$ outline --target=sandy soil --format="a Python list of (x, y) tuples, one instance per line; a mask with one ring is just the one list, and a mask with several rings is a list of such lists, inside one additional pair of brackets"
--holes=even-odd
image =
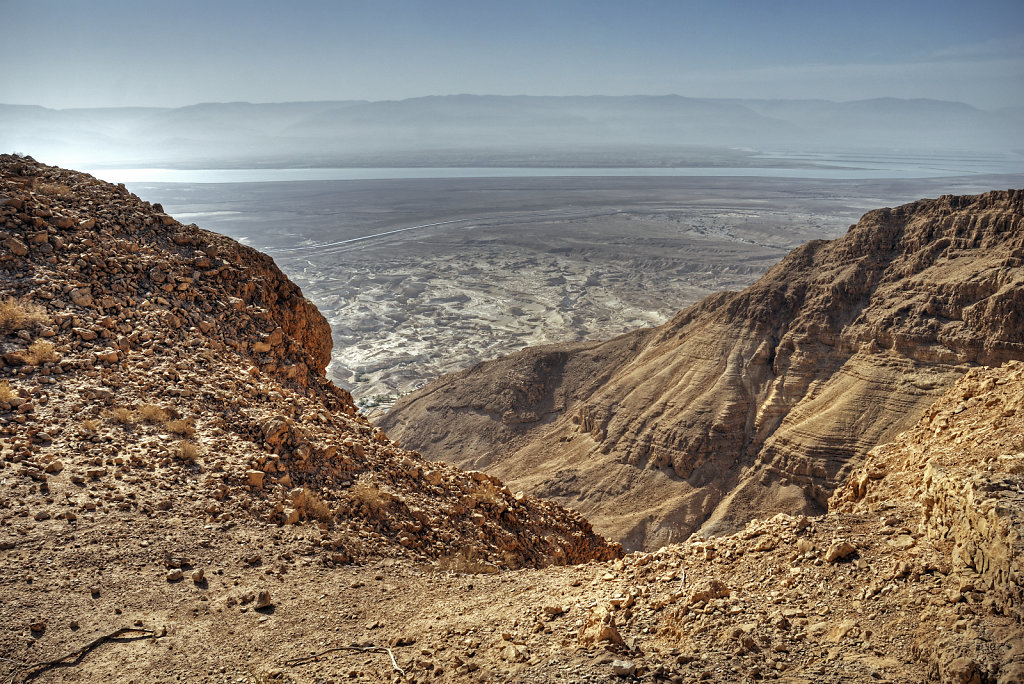
[(642, 326), (660, 324), (677, 310), (716, 290), (745, 288), (790, 249), (810, 239), (837, 237), (867, 209), (920, 197), (1020, 184), (1020, 177), (976, 177), (961, 179), (850, 181), (753, 178), (493, 178), (222, 184), (138, 184), (130, 189), (184, 220), (230, 235), (270, 254), (332, 323), (335, 350), (328, 376), (358, 397), (372, 416), (374, 400), (411, 391), (437, 376), (538, 343), (608, 337)]

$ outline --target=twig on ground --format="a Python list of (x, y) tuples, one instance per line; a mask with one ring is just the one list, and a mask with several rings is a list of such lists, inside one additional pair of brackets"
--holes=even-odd
[[(18, 663), (22, 665), (13, 672), (9, 681), (13, 683), (19, 673), (25, 672), (25, 681), (33, 679), (44, 672), (57, 667), (71, 667), (76, 665), (92, 650), (104, 643), (115, 639), (129, 633), (137, 633), (141, 635), (128, 640), (150, 637), (155, 638), (159, 636), (155, 630), (136, 628), (122, 628), (101, 636), (76, 650), (56, 659), (29, 664)], [(9, 659), (3, 658), (12, 662), (18, 662)], [(68, 662), (71, 658), (75, 659)]]
[(344, 651), (386, 653), (389, 655), (394, 669), (403, 676), (407, 673), (401, 668), (400, 668), (391, 649), (386, 647), (366, 646), (368, 647), (350, 646), (340, 646), (331, 648), (312, 655), (293, 659), (284, 662), (285, 665), (290, 667), (304, 664), (315, 661), (322, 656), (333, 652)]

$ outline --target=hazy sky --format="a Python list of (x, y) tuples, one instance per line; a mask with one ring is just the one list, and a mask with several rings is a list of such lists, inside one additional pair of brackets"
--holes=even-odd
[(853, 99), (886, 96), (959, 100), (984, 108), (1024, 105), (1024, 0), (841, 0), (704, 0), (564, 0), (328, 0), (160, 0), (0, 0), (0, 102), (57, 107), (143, 105), (177, 106), (206, 101), (268, 101), (356, 99), (397, 99), (434, 94), (678, 94), (699, 97), (755, 97)]

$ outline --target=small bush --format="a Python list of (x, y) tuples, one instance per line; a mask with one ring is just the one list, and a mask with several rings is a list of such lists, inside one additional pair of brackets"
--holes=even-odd
[(154, 404), (142, 404), (135, 412), (137, 420), (151, 424), (165, 424), (170, 418), (168, 412), (159, 406)]
[(31, 329), (40, 327), (49, 320), (45, 307), (24, 299), (17, 299), (9, 297), (0, 300), (0, 331), (8, 333), (24, 329)]
[(200, 447), (187, 440), (182, 439), (179, 443), (178, 452), (179, 457), (184, 461), (190, 463), (194, 463), (203, 455)]
[(82, 430), (88, 433), (93, 434), (97, 432), (99, 428), (99, 424), (96, 420), (90, 419), (86, 419), (81, 422), (81, 426)]
[(40, 363), (53, 362), (57, 361), (59, 357), (56, 353), (55, 345), (47, 340), (40, 339), (33, 342), (29, 347), (25, 356), (25, 362), (29, 365), (39, 365)]
[(314, 492), (306, 487), (303, 492), (303, 511), (307, 518), (311, 518), (323, 523), (328, 523), (332, 521), (333, 517), (327, 504)]
[(8, 381), (3, 381), (0, 385), (0, 403), (6, 403), (18, 396), (17, 392), (13, 389)]

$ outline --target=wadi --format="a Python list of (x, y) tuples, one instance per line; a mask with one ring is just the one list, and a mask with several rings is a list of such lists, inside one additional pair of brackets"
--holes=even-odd
[(713, 293), (658, 325), (614, 337), (533, 347), (441, 377), (403, 398), (375, 425), (324, 372), (331, 360), (331, 325), (268, 255), (173, 216), (119, 186), (17, 155), (1, 155), (0, 168), (0, 675), (5, 681), (414, 682), (791, 681), (1024, 682), (1024, 526), (1024, 190), (940, 197), (868, 212), (840, 238), (803, 243), (746, 289)]

